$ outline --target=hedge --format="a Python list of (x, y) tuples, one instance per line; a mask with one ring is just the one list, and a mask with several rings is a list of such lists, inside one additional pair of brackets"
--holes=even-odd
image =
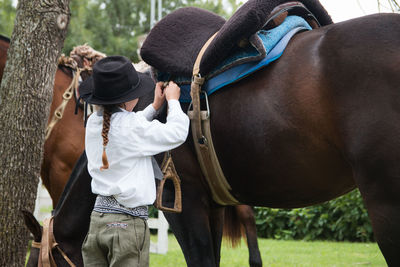
[(286, 240), (321, 240), (346, 241), (369, 242), (374, 241), (371, 224), (360, 194), (358, 190), (354, 190), (344, 196), (320, 205), (297, 209), (276, 209), (255, 207), (255, 214), (258, 236), (261, 237)]

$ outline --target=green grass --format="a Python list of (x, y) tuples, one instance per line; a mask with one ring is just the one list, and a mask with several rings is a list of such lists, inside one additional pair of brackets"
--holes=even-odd
[[(371, 243), (324, 242), (324, 241), (313, 242), (295, 241), (282, 241), (259, 238), (259, 242), (260, 250), (263, 262), (263, 266), (284, 267), (294, 266), (298, 267), (302, 266), (307, 267), (333, 266), (337, 267), (342, 266), (387, 266), (377, 244)], [(168, 251), (167, 255), (150, 254), (150, 266), (155, 267), (159, 266), (166, 267), (181, 267), (186, 266), (184, 257), (174, 236), (170, 235)], [(237, 248), (231, 248), (224, 242), (221, 253), (221, 267), (237, 267), (248, 266), (248, 252), (246, 243), (242, 242), (241, 246)], [(151, 240), (155, 241), (154, 235)]]

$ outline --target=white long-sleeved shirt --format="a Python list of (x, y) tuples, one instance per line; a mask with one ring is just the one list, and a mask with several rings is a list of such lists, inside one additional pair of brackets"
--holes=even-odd
[(189, 118), (183, 112), (177, 100), (169, 100), (167, 121), (165, 124), (153, 119), (156, 112), (151, 104), (141, 112), (130, 112), (123, 110), (112, 114), (108, 136), (109, 141), (106, 150), (110, 169), (100, 170), (102, 164), (103, 140), (101, 135), (103, 120), (102, 113), (94, 114), (88, 118), (86, 129), (85, 146), (88, 161), (88, 171), (92, 178), (91, 188), (93, 193), (105, 196), (114, 196), (118, 202), (127, 207), (132, 208), (140, 206), (153, 204), (156, 197), (156, 188), (151, 160), (151, 156), (177, 147), (183, 143), (187, 138), (189, 126)]

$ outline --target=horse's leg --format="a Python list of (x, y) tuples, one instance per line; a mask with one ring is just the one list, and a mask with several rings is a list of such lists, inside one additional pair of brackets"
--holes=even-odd
[[(399, 161), (400, 149), (400, 115), (397, 111), (393, 111), (391, 106), (386, 104), (380, 105), (377, 101), (378, 105), (361, 105), (366, 108), (359, 112), (347, 116), (349, 128), (345, 129), (345, 138), (346, 155), (352, 165), (354, 174), (354, 178), (363, 198), (371, 220), (375, 238), (389, 266), (400, 266), (400, 165)], [(370, 92), (372, 100), (374, 96)]]
[[(170, 213), (165, 213), (165, 216), (169, 223), (173, 232), (179, 243), (185, 257), (186, 262), (188, 267), (198, 267), (196, 266), (212, 267), (219, 266), (219, 258), (220, 254), (215, 255), (215, 248), (216, 244), (210, 224), (210, 217), (209, 210), (200, 202), (198, 200), (183, 198), (183, 206), (182, 213), (178, 214)], [(218, 251), (220, 247), (221, 240), (219, 238)]]
[[(222, 231), (222, 226), (219, 225), (219, 215), (223, 218), (222, 209), (215, 206), (208, 193), (206, 185), (202, 181), (200, 168), (194, 155), (187, 143), (172, 151), (172, 156), (178, 173), (181, 178), (182, 196), (182, 212), (177, 214), (171, 213), (165, 213), (165, 216), (169, 223), (174, 234), (180, 245), (186, 260), (187, 266), (198, 267), (198, 266), (207, 267), (214, 267), (219, 265), (219, 252), (221, 240), (221, 235), (218, 231)], [(163, 198), (173, 199), (174, 191), (166, 184), (163, 194)], [(210, 225), (216, 223), (217, 227)]]
[(242, 225), (244, 226), (246, 234), (248, 248), (249, 250), (249, 263), (251, 267), (262, 267), (262, 261), (258, 245), (257, 237), (257, 233), (255, 221), (254, 214), (253, 210), (251, 206), (243, 205), (235, 206), (236, 211), (239, 219)]
[(400, 266), (400, 193), (400, 166), (397, 154), (397, 159), (393, 158), (392, 160), (387, 158), (380, 160), (374, 157), (367, 159), (364, 163), (358, 162), (355, 171), (355, 178), (367, 208), (372, 224), (375, 238), (389, 266)]
[(210, 223), (211, 233), (213, 240), (214, 255), (216, 266), (220, 266), (220, 256), (222, 240), (223, 233), (224, 219), (224, 207), (214, 207), (210, 212)]

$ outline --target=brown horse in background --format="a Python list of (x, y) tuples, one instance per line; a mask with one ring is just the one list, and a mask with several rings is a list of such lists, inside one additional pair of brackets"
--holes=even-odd
[[(41, 178), (53, 201), (53, 206), (56, 205), (66, 182), (77, 159), (84, 148), (84, 144), (82, 136), (84, 136), (83, 119), (83, 109), (78, 109), (78, 116), (72, 116), (74, 112), (76, 102), (72, 99), (66, 106), (64, 114), (70, 114), (62, 117), (53, 129), (52, 133), (44, 145), (44, 155), (41, 170)], [(53, 89), (53, 99), (51, 104), (49, 122), (57, 107), (59, 107), (63, 100), (62, 96), (67, 88), (72, 83), (72, 69), (63, 65), (59, 65), (55, 75), (55, 83)], [(0, 35), (0, 83), (2, 77), (4, 68), (6, 63), (7, 53), (9, 46), (10, 39)]]
[[(43, 160), (41, 170), (41, 178), (44, 185), (48, 191), (53, 201), (53, 207), (56, 206), (63, 191), (65, 185), (80, 154), (84, 149), (84, 138), (85, 131), (83, 125), (83, 121), (84, 113), (82, 108), (79, 107), (77, 116), (73, 116), (75, 109), (76, 103), (72, 98), (66, 106), (63, 117), (54, 127), (49, 137), (44, 144), (44, 149)], [(62, 103), (63, 99), (62, 97), (66, 89), (72, 83), (72, 70), (64, 66), (59, 66), (56, 73), (53, 91), (53, 98), (50, 109), (50, 116), (49, 121), (55, 110)]]

